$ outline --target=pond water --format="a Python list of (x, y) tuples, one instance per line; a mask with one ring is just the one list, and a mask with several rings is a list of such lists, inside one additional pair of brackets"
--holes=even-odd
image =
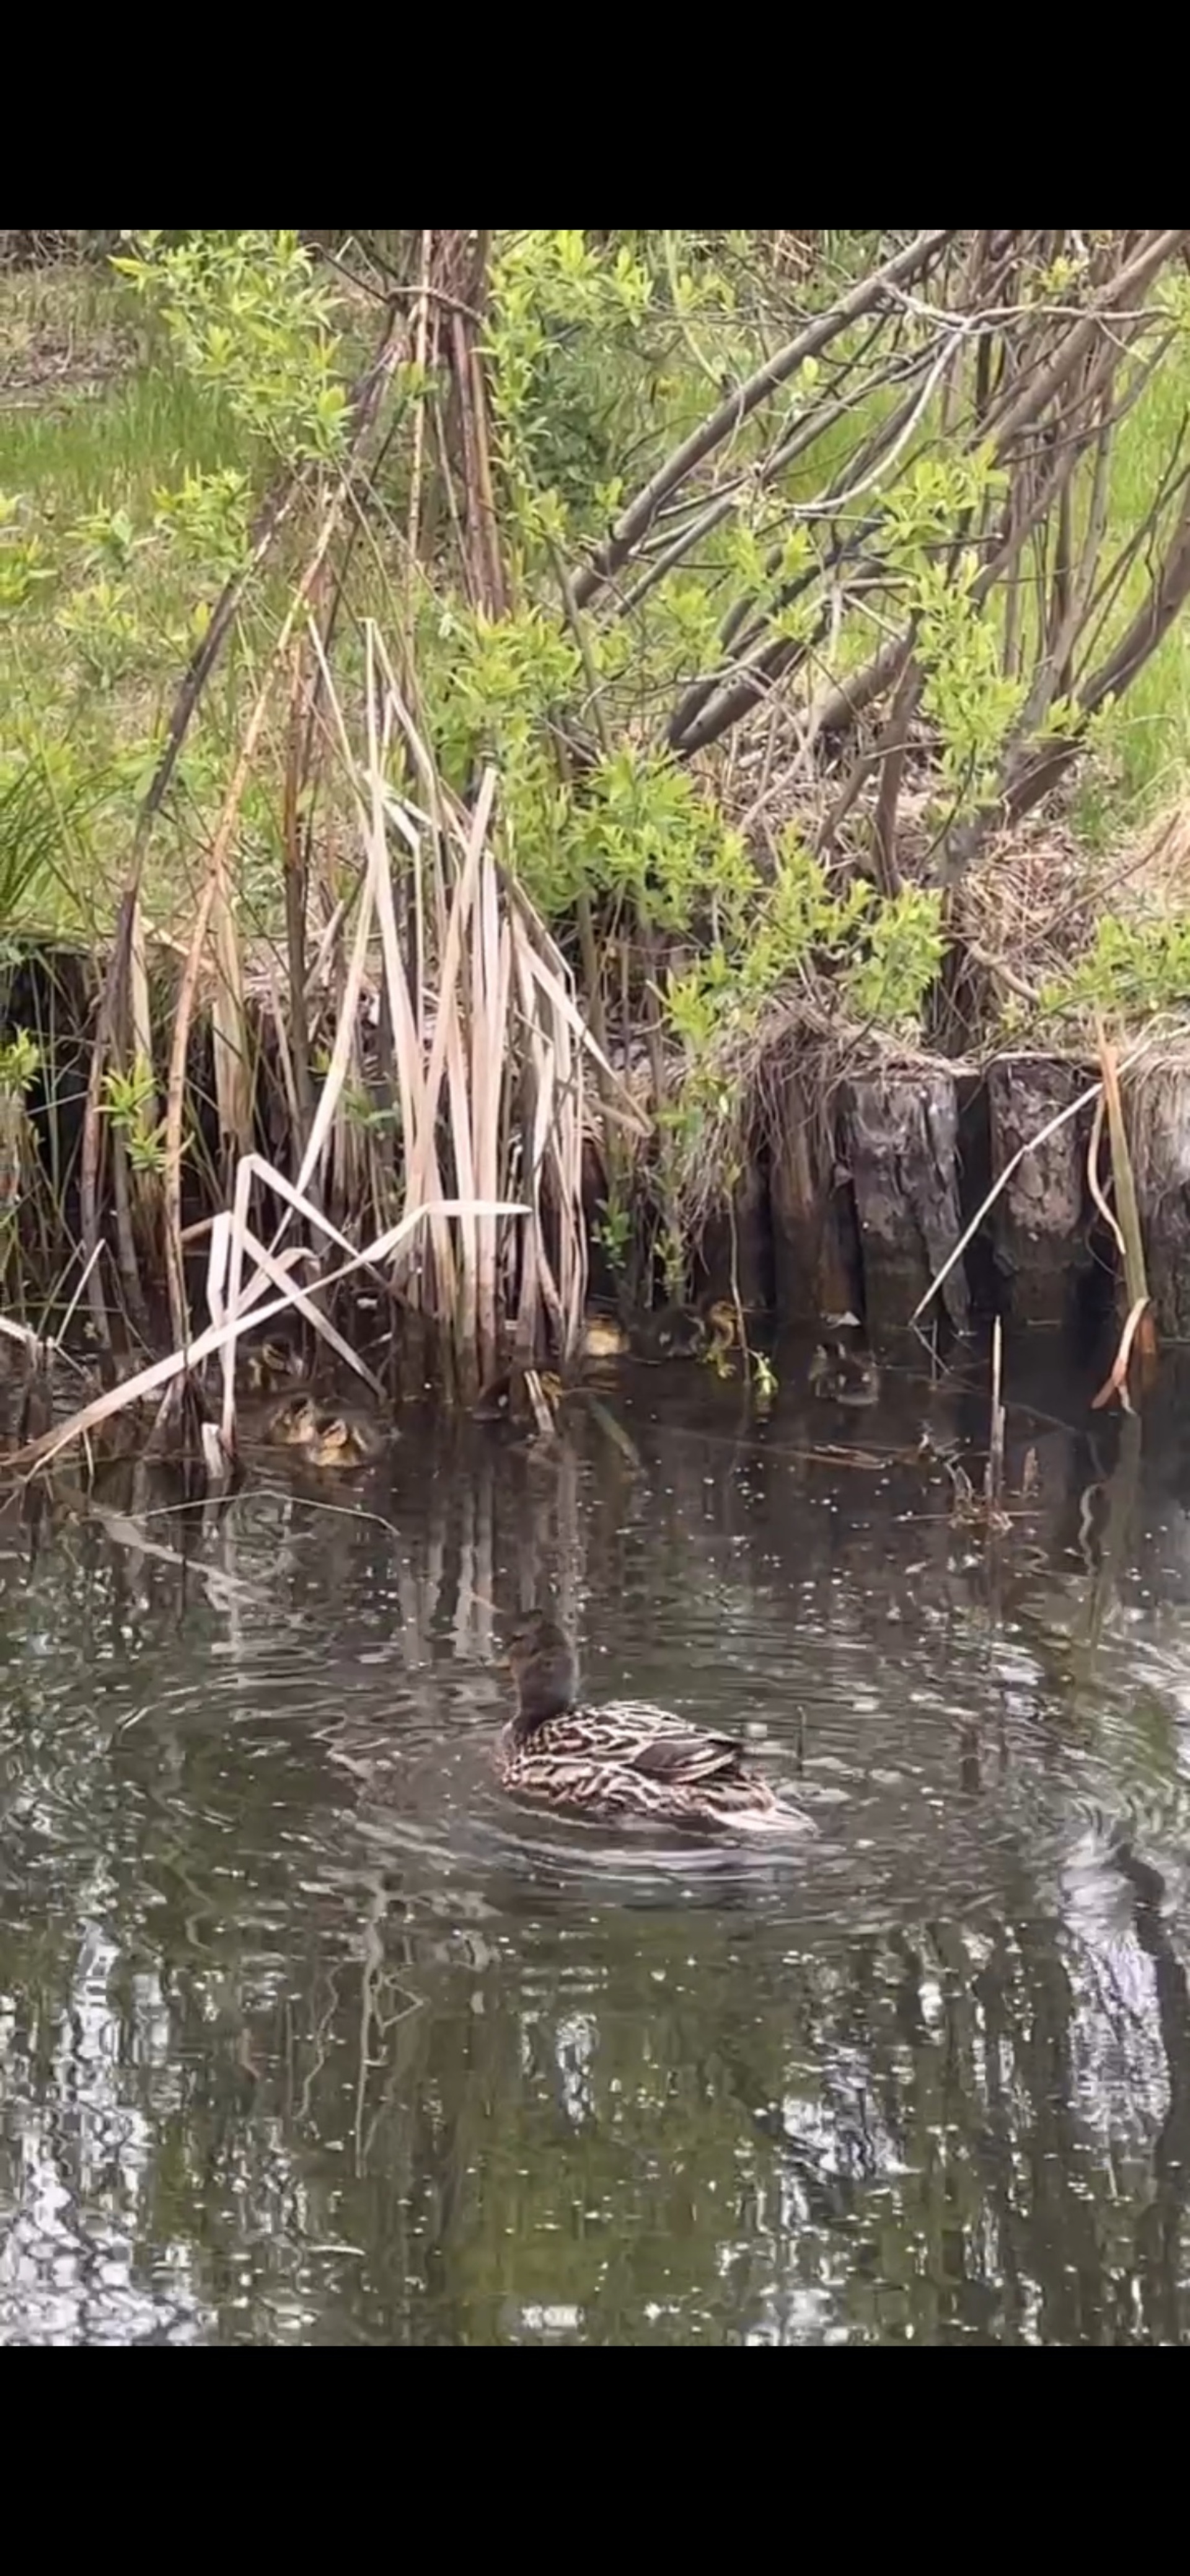
[[(912, 1455), (920, 1437), (979, 1448), (987, 1418), (979, 1359), (933, 1386), (923, 1368), (891, 1373), (878, 1408), (847, 1414), (808, 1397), (804, 1352), (784, 1353), (769, 1415), (701, 1368), (621, 1369), (546, 1461), (477, 1428), (407, 1422), (389, 1460), (347, 1489), (268, 1468), (219, 1515), (180, 1516), (159, 1473), (128, 1476), (99, 1521), (62, 1498), (35, 1528), (14, 1501), (0, 1516), (0, 2336), (15, 2343), (1181, 2343), (1190, 2332), (1190, 1482), (1171, 1379), (1143, 1425), (1107, 1419), (1036, 1340), (1009, 1357), (1009, 1526), (998, 1539), (954, 1520), (949, 1473)], [(813, 1813), (818, 1837), (777, 1851), (522, 1813), (495, 1786), (489, 1759), (506, 1692), (498, 1644), (510, 1613), (549, 1596), (577, 1626), (589, 1695), (654, 1697), (708, 1725), (744, 1725)]]

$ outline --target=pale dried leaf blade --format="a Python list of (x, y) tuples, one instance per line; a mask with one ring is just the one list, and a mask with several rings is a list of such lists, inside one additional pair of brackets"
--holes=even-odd
[(1100, 1178), (1099, 1162), (1106, 1105), (1102, 1090), (1096, 1103), (1088, 1149), (1087, 1176), (1089, 1192), (1099, 1212), (1113, 1235), (1122, 1263), (1126, 1258), (1124, 1238), (1114, 1213), (1107, 1201)]
[(1114, 1394), (1119, 1394), (1123, 1407), (1127, 1412), (1132, 1410), (1127, 1387), (1128, 1370), (1134, 1339), (1149, 1302), (1147, 1294), (1137, 1300), (1130, 1312), (1124, 1326), (1115, 1360), (1109, 1378), (1093, 1399), (1091, 1409), (1096, 1410), (1106, 1406)]

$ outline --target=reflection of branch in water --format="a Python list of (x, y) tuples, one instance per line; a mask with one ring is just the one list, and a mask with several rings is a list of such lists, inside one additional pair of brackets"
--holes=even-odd
[[(336, 1968), (332, 1965), (326, 1970), (326, 1981), (329, 1999), (325, 2011), (319, 2015), (312, 2012), (318, 1990), (316, 1974), (311, 1999), (312, 2014), (311, 2061), (303, 2080), (298, 2109), (298, 2118), (302, 2123), (310, 2119), (313, 2088), (330, 2054), (330, 2039), (341, 2002)], [(287, 2016), (291, 2008), (287, 2003)]]
[(1190, 1994), (1186, 1971), (1173, 1946), (1162, 1914), (1167, 1889), (1163, 1877), (1125, 1844), (1119, 1844), (1112, 1856), (1133, 1892), (1137, 1942), (1152, 1961), (1160, 2031), (1167, 2069), (1169, 2103), (1153, 2152), (1154, 2193), (1137, 2226), (1137, 2261), (1142, 2280), (1146, 2323), (1156, 2341), (1177, 2346), (1181, 2341), (1180, 2242), (1190, 2176)]
[(1122, 1420), (1118, 1459), (1106, 1486), (1108, 1503), (1098, 1566), (1088, 1597), (1086, 1637), (1086, 1674), (1088, 1678), (1121, 1570), (1129, 1552), (1141, 1467), (1141, 1420), (1132, 1413)]
[[(364, 2120), (368, 2073), (383, 2068), (387, 2062), (386, 2044), (388, 2033), (424, 2005), (426, 1999), (394, 1984), (393, 1990), (405, 1998), (400, 2008), (386, 2014), (380, 2011), (379, 1998), (385, 1979), (385, 1957), (382, 1927), (389, 1910), (391, 1893), (382, 1880), (375, 1885), (361, 1931), (361, 1973), (358, 2065), (354, 2129), (356, 2172), (363, 2172), (365, 2159)], [(372, 2055), (373, 2027), (381, 2047), (380, 2055)]]
[(1040, 2288), (1043, 2341), (1063, 2345), (1104, 2342), (1107, 2293), (1105, 2257), (1093, 2201), (1079, 2183), (1081, 2157), (1075, 2107), (1080, 2096), (1074, 2062), (1075, 1995), (1054, 1925), (1032, 1912), (1013, 1924), (1027, 2008), (1021, 2017), (1016, 2045), (1018, 2076), (1031, 2104), (1028, 2145), (1031, 2188), (1028, 2223), (1033, 2252), (1031, 2268)]

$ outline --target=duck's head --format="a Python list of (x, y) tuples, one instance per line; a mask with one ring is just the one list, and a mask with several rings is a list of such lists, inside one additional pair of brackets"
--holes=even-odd
[(707, 1319), (715, 1346), (723, 1350), (729, 1350), (734, 1346), (737, 1332), (737, 1316), (734, 1304), (728, 1299), (718, 1299), (709, 1307)]
[(519, 1624), (509, 1640), (507, 1658), (517, 1695), (518, 1721), (530, 1727), (562, 1714), (574, 1705), (577, 1689), (577, 1660), (574, 1645), (564, 1629), (545, 1613), (535, 1612)]

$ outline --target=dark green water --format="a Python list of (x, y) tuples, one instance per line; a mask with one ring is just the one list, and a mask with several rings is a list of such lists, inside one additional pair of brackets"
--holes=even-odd
[[(538, 1463), (478, 1433), (407, 1432), (391, 1461), (326, 1514), (277, 1474), (187, 1541), (157, 1486), (120, 1494), (124, 1524), (0, 1517), (0, 2342), (1181, 2343), (1190, 2331), (1190, 1669), (1190, 1487), (1170, 1400), (1138, 1446), (1061, 1381), (1044, 1344), (1013, 1360), (1011, 1386), (1058, 1420), (1012, 1413), (1010, 1478), (1035, 1449), (1038, 1490), (997, 1547), (951, 1524), (946, 1480), (914, 1467), (807, 1463), (809, 1438), (911, 1448), (921, 1430), (978, 1437), (984, 1399), (896, 1378), (878, 1414), (834, 1414), (803, 1396), (792, 1362), (767, 1422), (702, 1370), (625, 1371), (611, 1402), (637, 1461), (581, 1416), (560, 1462)], [(814, 1809), (818, 1841), (778, 1854), (570, 1824), (508, 1806), (488, 1769), (503, 1698), (496, 1618), (551, 1591), (579, 1628), (591, 1695), (655, 1696), (705, 1722), (752, 1725)]]

